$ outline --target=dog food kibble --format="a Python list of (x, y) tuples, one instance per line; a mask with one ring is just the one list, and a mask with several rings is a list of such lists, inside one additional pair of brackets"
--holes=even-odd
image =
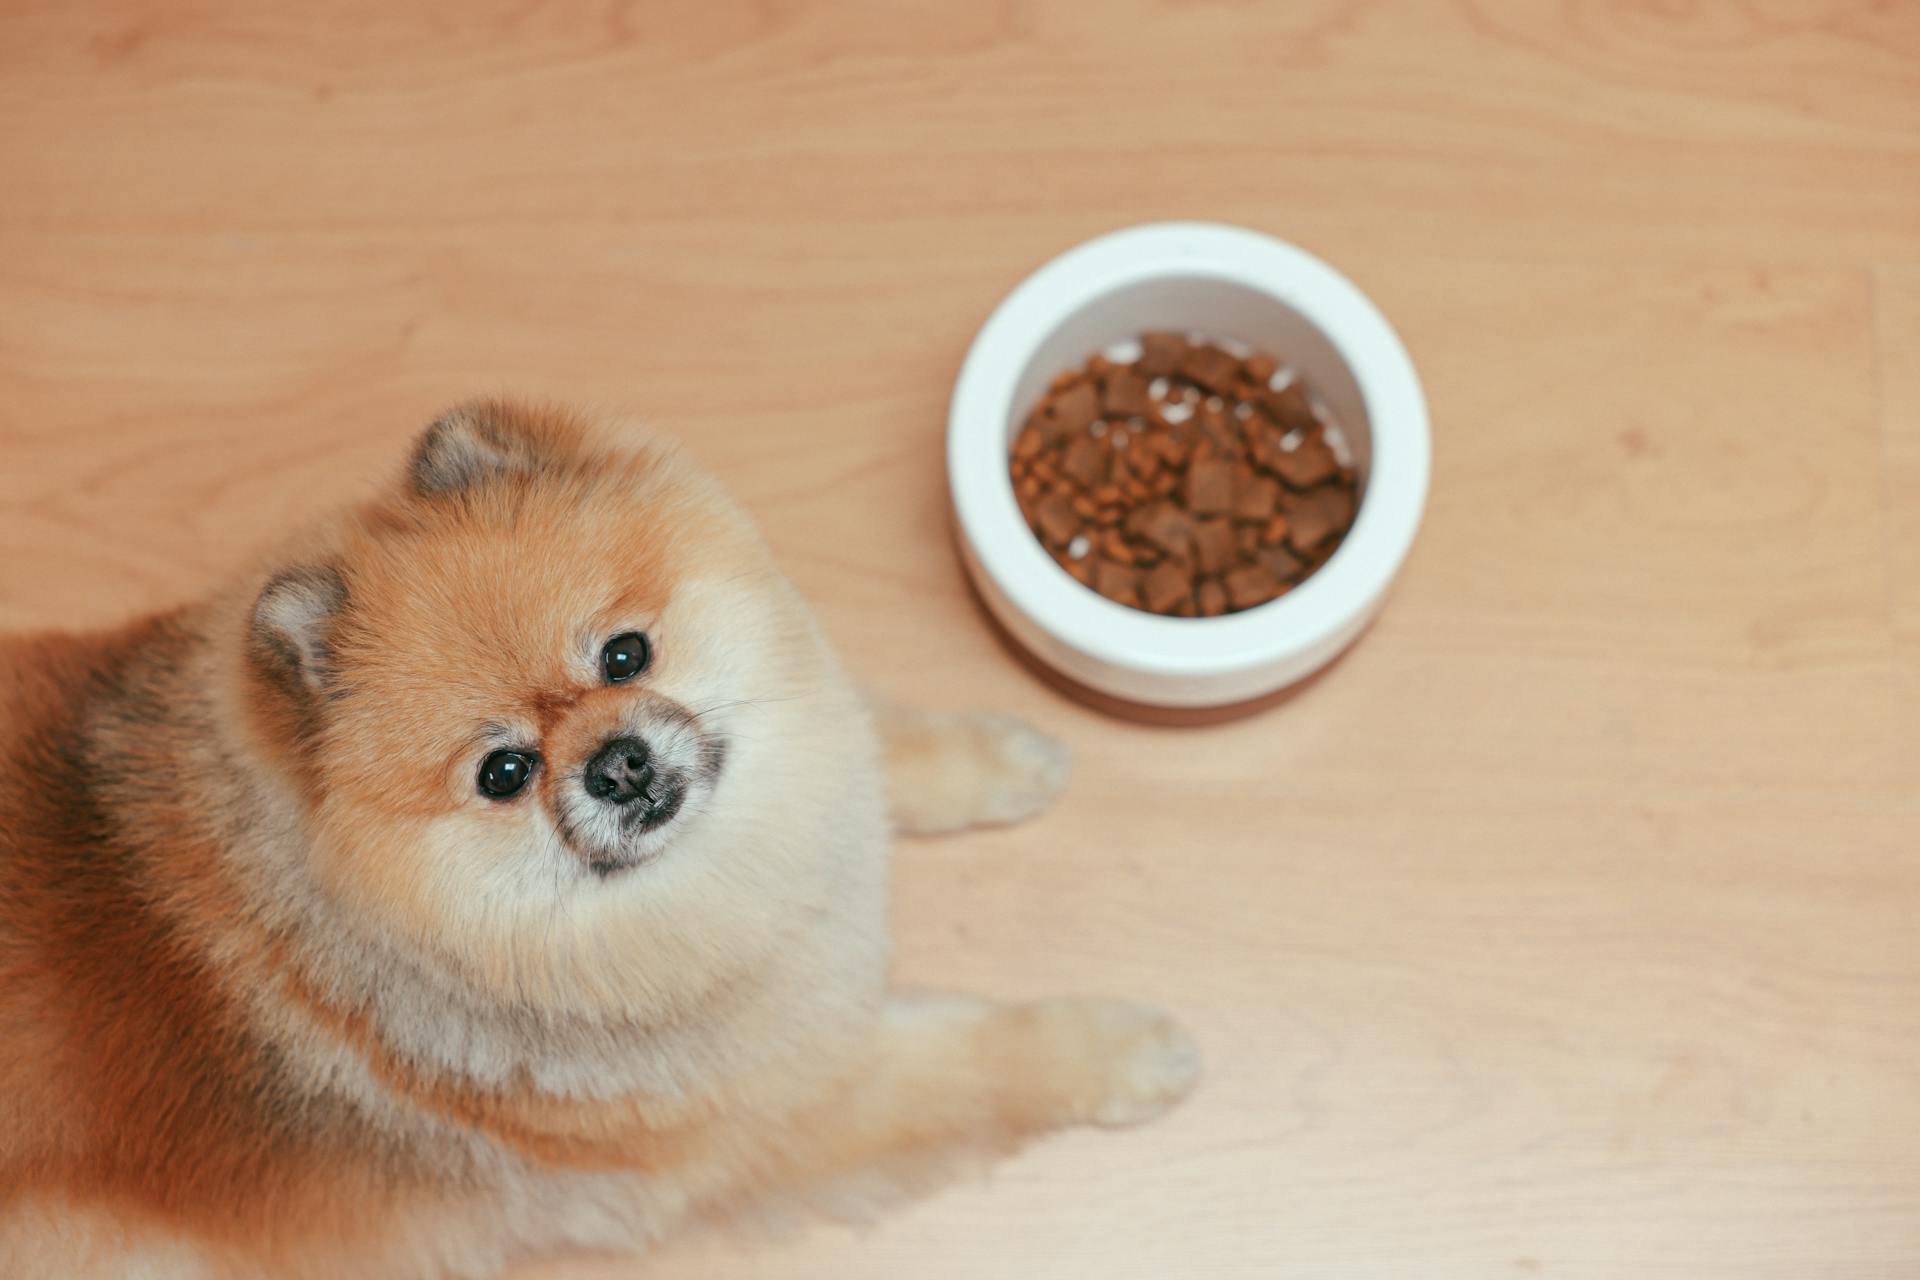
[(1179, 372), (1195, 384), (1218, 395), (1228, 394), (1233, 388), (1242, 370), (1241, 362), (1217, 346), (1204, 344), (1199, 346), (1191, 347), (1179, 365)]
[(1193, 528), (1191, 538), (1193, 556), (1200, 574), (1213, 575), (1224, 572), (1234, 559), (1234, 540), (1231, 524), (1222, 518), (1198, 522)]
[(1309, 388), (1269, 353), (1235, 354), (1232, 344), (1165, 332), (1148, 334), (1055, 378), (1011, 445), (1010, 465), (1015, 497), (1038, 540), (1074, 579), (1118, 603), (1171, 617), (1210, 617), (1255, 607), (1284, 594), (1326, 563), (1353, 524), (1358, 504), (1357, 479), (1338, 425), (1319, 410)]

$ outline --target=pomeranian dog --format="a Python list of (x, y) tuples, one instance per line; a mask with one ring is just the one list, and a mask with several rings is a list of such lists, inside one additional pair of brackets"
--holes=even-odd
[(1129, 1126), (1164, 1113), (1197, 1079), (1192, 1043), (1159, 1012), (1108, 1000), (1019, 1003), (887, 991), (889, 836), (1017, 820), (1044, 808), (1066, 776), (1061, 747), (1008, 718), (869, 709), (747, 517), (668, 442), (560, 411), (489, 402), (458, 409), (428, 428), (392, 490), (303, 532), (209, 600), (107, 632), (0, 639), (0, 741), (11, 775), (0, 791), (0, 1273), (8, 1277), (476, 1277), (554, 1250), (637, 1250), (682, 1226), (806, 1210), (855, 1218), (1058, 1126)]

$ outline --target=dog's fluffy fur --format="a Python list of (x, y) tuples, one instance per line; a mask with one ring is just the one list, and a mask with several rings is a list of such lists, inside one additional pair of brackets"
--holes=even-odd
[[(394, 490), (309, 530), (209, 601), (105, 633), (0, 639), (0, 741), (11, 779), (0, 791), (0, 1275), (480, 1277), (545, 1250), (640, 1248), (682, 1224), (798, 1207), (852, 1216), (1055, 1126), (1141, 1122), (1173, 1105), (1198, 1072), (1192, 1046), (1162, 1015), (1118, 1002), (1063, 1000), (1020, 1005), (886, 992), (889, 823), (911, 833), (1018, 819), (1046, 805), (1065, 777), (1060, 747), (1007, 718), (869, 711), (744, 514), (666, 442), (562, 412), (486, 402), (455, 411), (428, 429)], [(581, 768), (604, 740), (639, 735), (685, 790), (678, 811), (644, 831), (590, 803)], [(498, 802), (476, 789), (479, 761), (506, 746), (539, 752), (527, 790)], [(596, 667), (601, 644), (629, 630), (653, 639), (652, 666), (616, 685)]]

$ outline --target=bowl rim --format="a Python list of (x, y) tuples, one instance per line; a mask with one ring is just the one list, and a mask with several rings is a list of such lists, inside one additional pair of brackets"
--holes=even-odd
[[(1407, 350), (1380, 310), (1350, 281), (1311, 253), (1260, 232), (1211, 222), (1167, 222), (1124, 228), (1082, 243), (1039, 267), (1011, 291), (983, 325), (967, 353), (951, 399), (947, 441), (949, 486), (956, 519), (978, 562), (1010, 604), (1054, 640), (1093, 659), (1123, 669), (1179, 676), (1218, 676), (1280, 662), (1323, 644), (1374, 608), (1409, 552), (1424, 509), (1430, 469), (1429, 421), (1424, 395)], [(1370, 466), (1354, 526), (1332, 558), (1297, 588), (1264, 606), (1208, 619), (1169, 618), (1120, 605), (1080, 585), (1051, 559), (1021, 518), (1008, 469), (1006, 427), (1012, 416), (1015, 385), (1037, 346), (1063, 322), (1105, 295), (1149, 280), (1211, 277), (1266, 294), (1318, 328), (1349, 367), (1366, 408), (1371, 437)]]

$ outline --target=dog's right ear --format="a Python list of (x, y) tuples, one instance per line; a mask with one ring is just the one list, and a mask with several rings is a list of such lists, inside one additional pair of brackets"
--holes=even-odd
[(416, 497), (431, 497), (461, 493), (494, 479), (537, 469), (539, 451), (530, 431), (508, 404), (491, 401), (475, 401), (455, 407), (430, 424), (417, 441), (407, 472), (407, 486)]
[(331, 566), (312, 566), (285, 570), (270, 579), (255, 602), (252, 617), (251, 650), (258, 666), (299, 701), (306, 702), (326, 692), (333, 679), (333, 642), (338, 618), (347, 601), (347, 588), (341, 573)]

